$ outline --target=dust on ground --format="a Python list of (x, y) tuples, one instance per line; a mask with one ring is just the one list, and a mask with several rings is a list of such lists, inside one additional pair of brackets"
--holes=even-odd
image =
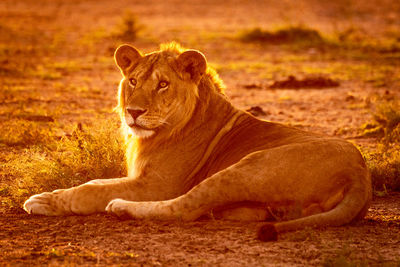
[[(277, 45), (244, 44), (234, 39), (242, 29), (290, 24), (304, 24), (328, 35), (340, 31), (367, 35), (382, 36), (398, 29), (400, 18), (400, 4), (395, 1), (337, 1), (326, 3), (311, 0), (293, 3), (289, 1), (163, 1), (159, 0), (141, 1), (106, 0), (88, 1), (17, 1), (5, 0), (0, 2), (0, 80), (2, 88), (0, 111), (0, 124), (21, 116), (26, 120), (45, 121), (57, 120), (59, 124), (93, 123), (97, 115), (116, 116), (111, 110), (116, 104), (116, 90), (121, 75), (112, 61), (112, 54), (119, 43), (128, 42), (147, 52), (156, 50), (159, 43), (175, 40), (191, 48), (200, 49), (227, 85), (227, 95), (238, 108), (252, 111), (261, 118), (288, 124), (307, 130), (343, 137), (362, 147), (374, 147), (377, 141), (372, 138), (359, 138), (359, 127), (373, 118), (370, 112), (371, 99), (378, 97), (399, 98), (398, 61), (389, 62), (391, 51), (386, 56), (363, 50), (358, 56), (349, 57), (347, 53), (332, 54), (327, 47), (301, 47), (290, 49)], [(260, 223), (201, 221), (191, 223), (120, 220), (109, 215), (54, 217), (29, 216), (19, 208), (9, 208), (3, 205), (0, 210), (0, 265), (20, 265), (155, 265), (184, 266), (188, 265), (259, 266), (334, 265), (360, 264), (397, 266), (400, 260), (400, 194), (393, 193), (381, 198), (375, 198), (366, 218), (358, 223), (344, 227), (313, 230), (308, 229), (280, 235), (278, 242), (263, 243), (256, 240), (256, 231)], [(339, 84), (318, 90), (314, 88), (273, 89), (267, 88), (275, 82), (284, 81), (293, 74), (299, 82), (314, 74), (321, 74)], [(121, 17), (128, 10), (135, 13), (143, 28), (137, 40), (119, 40), (114, 38), (120, 29)], [(23, 149), (1, 146), (0, 151), (0, 163), (21, 153)], [(7, 177), (0, 176), (1, 182), (7, 181)]]

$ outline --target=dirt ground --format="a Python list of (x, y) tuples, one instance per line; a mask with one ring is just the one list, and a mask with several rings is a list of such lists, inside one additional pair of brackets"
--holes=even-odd
[(284, 266), (318, 265), (334, 263), (338, 266), (345, 266), (349, 257), (355, 262), (378, 266), (395, 266), (399, 263), (400, 249), (400, 211), (399, 204), (400, 194), (394, 194), (387, 197), (375, 199), (368, 215), (363, 221), (353, 225), (337, 228), (330, 228), (318, 230), (304, 230), (281, 235), (277, 242), (264, 243), (255, 239), (257, 228), (263, 223), (249, 223), (214, 221), (202, 221), (187, 223), (121, 220), (109, 215), (71, 216), (61, 218), (36, 216), (30, 216), (21, 210), (4, 210), (0, 219), (1, 230), (0, 235), (1, 254), (0, 261), (5, 265), (56, 265), (60, 264), (73, 265), (121, 265), (138, 266), (142, 265), (181, 266)]
[[(396, 1), (374, 1), (349, 0), (328, 1), (220, 1), (172, 1), (152, 0), (148, 1), (98, 0), (49, 1), (45, 0), (27, 1), (2, 0), (0, 4), (0, 127), (5, 127), (16, 117), (31, 115), (55, 118), (60, 127), (80, 123), (94, 124), (99, 116), (113, 117), (112, 109), (116, 104), (116, 95), (120, 74), (114, 65), (112, 55), (118, 44), (129, 42), (145, 52), (155, 51), (160, 43), (176, 40), (187, 47), (201, 50), (227, 85), (226, 93), (236, 106), (250, 111), (260, 118), (292, 125), (303, 129), (346, 138), (363, 149), (375, 149), (378, 140), (359, 135), (361, 126), (372, 119), (371, 109), (373, 100), (379, 98), (392, 99), (400, 97), (400, 70), (399, 51), (362, 50), (351, 53), (345, 49), (338, 52), (327, 47), (311, 46), (264, 45), (239, 42), (236, 37), (242, 30), (261, 27), (270, 29), (277, 26), (306, 25), (329, 37), (352, 28), (356, 38), (383, 38), (395, 35), (400, 41), (400, 4)], [(256, 230), (262, 223), (203, 221), (189, 223), (121, 220), (109, 215), (54, 217), (29, 216), (19, 207), (9, 207), (0, 193), (0, 266), (82, 265), (165, 266), (306, 266), (316, 265), (333, 266), (400, 266), (400, 193), (389, 193), (382, 197), (374, 197), (369, 213), (364, 220), (348, 226), (315, 230), (308, 229), (280, 235), (278, 242), (264, 243), (256, 240)], [(127, 11), (136, 14), (141, 30), (135, 40), (121, 36), (122, 20)], [(0, 145), (0, 165), (24, 152), (25, 148)], [(274, 84), (287, 84), (294, 81), (292, 76), (303, 84), (274, 89)], [(309, 78), (318, 75), (317, 82), (327, 82), (328, 86), (311, 86)], [(0, 183), (9, 183), (11, 178), (0, 171)]]

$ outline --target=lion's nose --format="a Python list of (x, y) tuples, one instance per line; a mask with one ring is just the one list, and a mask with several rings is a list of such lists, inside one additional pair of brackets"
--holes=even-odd
[(141, 115), (143, 114), (148, 110), (144, 109), (131, 109), (127, 108), (127, 112), (131, 115), (134, 120), (135, 120)]

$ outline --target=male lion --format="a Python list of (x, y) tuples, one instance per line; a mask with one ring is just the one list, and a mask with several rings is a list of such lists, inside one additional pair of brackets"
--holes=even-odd
[(119, 90), (119, 110), (123, 126), (126, 128), (128, 172), (127, 178), (93, 180), (80, 186), (34, 195), (25, 202), (24, 208), (28, 213), (48, 215), (88, 214), (105, 211), (121, 216), (150, 219), (192, 221), (205, 214), (222, 219), (272, 221), (278, 218), (278, 222), (266, 224), (259, 230), (259, 238), (263, 240), (277, 240), (277, 233), (306, 227), (339, 226), (364, 217), (368, 209), (371, 197), (371, 180), (364, 161), (358, 150), (351, 144), (341, 139), (326, 137), (279, 124), (260, 120), (232, 106), (223, 92), (223, 84), (214, 70), (208, 66), (204, 54), (195, 50), (186, 50), (174, 43), (161, 45), (161, 51), (144, 55), (132, 46), (122, 45), (115, 51), (115, 60), (123, 75)]

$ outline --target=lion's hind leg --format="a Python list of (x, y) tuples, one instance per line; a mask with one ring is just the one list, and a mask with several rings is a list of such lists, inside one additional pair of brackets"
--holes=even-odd
[(186, 209), (189, 205), (183, 205), (184, 209), (179, 209), (180, 201), (187, 201), (182, 198), (165, 201), (156, 201), (142, 202), (128, 201), (121, 199), (115, 199), (110, 202), (106, 208), (106, 211), (113, 213), (121, 218), (151, 219), (168, 220), (184, 220), (188, 221), (197, 219), (197, 217), (205, 216), (206, 218), (236, 221), (267, 221), (276, 219), (271, 214), (266, 207), (259, 205), (244, 205), (242, 206), (234, 205), (235, 207), (228, 205), (227, 207), (223, 206), (214, 207), (214, 205), (205, 205), (204, 207), (197, 210), (196, 215), (191, 215), (192, 212)]
[(215, 210), (217, 215), (225, 219), (248, 220), (265, 220), (267, 213), (266, 206), (264, 209), (259, 206), (253, 207), (246, 205), (240, 205), (240, 203), (263, 203), (265, 192), (262, 177), (254, 178), (258, 175), (250, 175), (255, 170), (246, 160), (253, 160), (262, 159), (264, 153), (252, 154), (251, 159), (244, 159), (238, 163), (213, 175), (200, 183), (185, 194), (174, 199), (163, 201), (131, 202), (120, 199), (115, 199), (108, 204), (106, 211), (119, 215), (124, 215), (128, 214), (133, 218), (144, 218), (166, 220), (178, 220), (191, 221), (196, 219), (203, 215), (208, 215)]
[[(360, 168), (346, 174), (350, 177), (351, 183), (343, 194), (340, 192), (332, 197), (332, 201), (328, 201), (322, 212), (313, 212), (308, 216), (304, 214), (305, 216), (297, 219), (273, 223), (268, 223), (261, 227), (258, 232), (258, 238), (263, 241), (274, 241), (278, 233), (302, 229), (308, 227), (317, 228), (323, 226), (340, 226), (362, 218), (365, 216), (369, 206), (371, 198), (371, 188), (363, 184), (364, 178), (369, 175), (366, 170)], [(334, 203), (341, 198), (340, 203)]]
[(262, 203), (258, 204), (254, 203), (239, 203), (232, 206), (224, 206), (220, 208), (212, 209), (207, 216), (215, 219), (219, 219), (233, 221), (259, 221), (274, 220), (274, 217), (270, 213), (266, 207)]

